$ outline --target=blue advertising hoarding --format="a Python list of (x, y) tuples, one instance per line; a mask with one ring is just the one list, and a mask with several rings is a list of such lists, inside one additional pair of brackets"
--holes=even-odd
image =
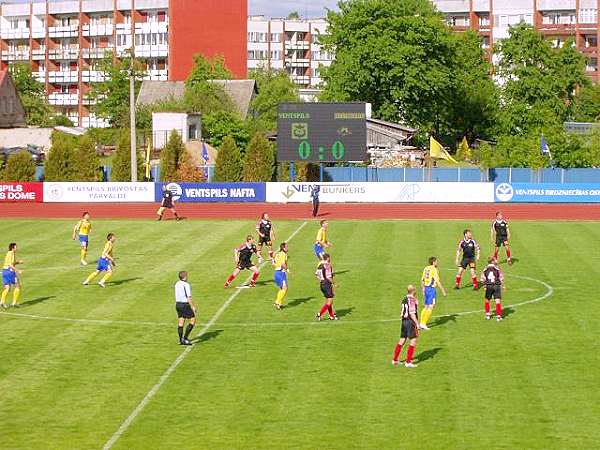
[(495, 185), (495, 202), (501, 203), (600, 203), (600, 183), (596, 184), (569, 184), (547, 183), (500, 183)]
[(265, 183), (171, 183), (155, 183), (155, 198), (158, 203), (162, 198), (162, 190), (164, 186), (173, 193), (173, 200), (180, 202), (200, 202), (204, 203), (213, 202), (265, 202), (266, 198), (266, 188)]

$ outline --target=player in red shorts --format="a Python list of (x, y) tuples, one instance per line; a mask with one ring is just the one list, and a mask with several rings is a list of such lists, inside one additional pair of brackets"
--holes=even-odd
[(502, 212), (497, 212), (496, 217), (492, 224), (491, 229), (491, 238), (492, 242), (495, 242), (495, 248), (494, 257), (497, 261), (498, 257), (500, 246), (505, 246), (507, 260), (508, 264), (512, 265), (511, 251), (509, 246), (510, 234), (510, 230), (508, 222), (503, 216)]
[(320, 321), (325, 313), (328, 312), (330, 320), (339, 320), (335, 313), (332, 305), (334, 296), (334, 289), (335, 285), (333, 281), (333, 269), (331, 263), (331, 258), (329, 254), (325, 253), (320, 261), (315, 274), (320, 283), (320, 288), (325, 298), (325, 302), (320, 311), (316, 316), (316, 320)]
[[(459, 289), (461, 283), (462, 275), (467, 268), (470, 269), (473, 288), (475, 291), (479, 288), (476, 270), (476, 263), (480, 257), (480, 248), (477, 242), (473, 239), (471, 230), (467, 229), (463, 233), (463, 239), (459, 242), (456, 254), (456, 264), (459, 268), (456, 276), (454, 289)], [(462, 260), (460, 258), (462, 252)]]
[(250, 283), (250, 287), (255, 287), (258, 278), (260, 274), (258, 267), (252, 262), (252, 256), (257, 254), (259, 265), (263, 261), (261, 256), (257, 249), (252, 236), (248, 235), (244, 244), (234, 250), (236, 267), (225, 283), (224, 287), (228, 288), (232, 282), (242, 270), (250, 269), (253, 273), (252, 278)]
[(502, 292), (505, 288), (503, 274), (501, 270), (498, 266), (496, 258), (490, 257), (488, 260), (488, 264), (481, 274), (481, 281), (485, 286), (485, 316), (486, 320), (491, 320), (490, 303), (493, 298), (495, 302), (495, 308), (496, 318), (498, 322), (502, 321), (502, 305), (501, 307)]
[(396, 345), (393, 356), (392, 364), (397, 367), (400, 354), (406, 341), (409, 340), (409, 346), (407, 352), (407, 357), (404, 365), (408, 368), (415, 368), (418, 366), (413, 363), (414, 352), (419, 334), (418, 312), (417, 314), (418, 302), (416, 296), (416, 289), (414, 285), (409, 285), (407, 289), (407, 295), (402, 301), (402, 307), (401, 316), (402, 322), (400, 339)]

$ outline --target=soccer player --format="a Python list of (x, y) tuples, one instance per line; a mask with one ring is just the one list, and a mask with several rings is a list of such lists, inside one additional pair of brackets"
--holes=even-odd
[(481, 274), (481, 281), (485, 286), (485, 316), (486, 320), (491, 320), (490, 302), (493, 298), (495, 301), (495, 307), (496, 319), (498, 322), (502, 321), (502, 308), (501, 304), (502, 294), (502, 290), (505, 289), (503, 274), (497, 263), (497, 259), (491, 256), (488, 260), (488, 264)]
[(508, 221), (504, 218), (502, 212), (497, 212), (496, 217), (492, 224), (491, 231), (491, 236), (492, 242), (495, 242), (495, 248), (494, 257), (497, 261), (500, 247), (504, 246), (506, 251), (507, 263), (512, 266), (511, 250), (509, 246), (510, 232)]
[(437, 292), (436, 287), (439, 287), (443, 295), (447, 295), (446, 291), (441, 282), (438, 269), (438, 259), (432, 256), (429, 260), (429, 265), (424, 268), (421, 280), (421, 285), (423, 290), (424, 302), (424, 307), (421, 314), (420, 323), (420, 329), (429, 330), (427, 323), (431, 316), (436, 302)]
[(78, 235), (81, 247), (80, 256), (80, 262), (82, 266), (87, 266), (86, 258), (88, 250), (89, 242), (89, 235), (91, 231), (92, 227), (90, 220), (90, 215), (88, 212), (84, 212), (80, 221), (78, 221), (73, 230), (72, 239), (75, 240)]
[(279, 290), (277, 294), (275, 303), (274, 305), (277, 310), (283, 309), (283, 302), (288, 290), (288, 285), (287, 274), (289, 271), (288, 262), (288, 244), (284, 242), (280, 244), (280, 250), (275, 255), (273, 263), (275, 269), (274, 274), (274, 280)]
[(165, 210), (168, 209), (172, 212), (178, 222), (181, 218), (178, 215), (176, 210), (174, 206), (174, 201), (172, 192), (163, 184), (162, 198), (161, 205), (158, 210), (157, 213), (158, 216), (157, 221), (161, 221)]
[(2, 272), (3, 288), (0, 300), (0, 308), (7, 308), (6, 300), (11, 288), (14, 287), (13, 293), (12, 306), (15, 307), (19, 307), (18, 303), (21, 291), (20, 282), (18, 276), (21, 272), (16, 269), (16, 264), (22, 264), (23, 262), (16, 259), (17, 243), (10, 243), (5, 258)]
[[(476, 263), (480, 258), (480, 248), (477, 242), (473, 239), (471, 230), (465, 229), (463, 233), (463, 239), (459, 242), (456, 254), (456, 265), (459, 267), (455, 282), (454, 289), (460, 289), (461, 280), (464, 271), (469, 267), (474, 290), (478, 290), (479, 287), (476, 270)], [(460, 258), (462, 252), (462, 260)]]
[(269, 219), (269, 215), (267, 213), (263, 213), (260, 220), (256, 225), (256, 229), (259, 236), (258, 245), (258, 251), (262, 256), (262, 249), (265, 243), (268, 247), (269, 260), (273, 261), (273, 242), (275, 239), (275, 235), (273, 225)]
[[(192, 300), (192, 293), (190, 284), (187, 282), (188, 278), (188, 274), (185, 270), (178, 273), (179, 282), (178, 280), (174, 286), (175, 294), (176, 310), (178, 318), (178, 333), (180, 345), (192, 345), (189, 336), (195, 325), (196, 317), (195, 319), (196, 308)], [(190, 320), (189, 321), (184, 334), (184, 325), (186, 320)]]
[(232, 282), (242, 270), (248, 269), (253, 272), (252, 278), (250, 284), (251, 288), (255, 287), (258, 278), (260, 274), (258, 267), (252, 262), (252, 255), (257, 254), (259, 265), (263, 261), (262, 257), (258, 251), (256, 246), (254, 243), (254, 238), (250, 235), (248, 235), (244, 244), (234, 250), (236, 267), (225, 283), (224, 287), (228, 288)]
[(327, 220), (321, 220), (320, 223), (321, 227), (318, 232), (316, 238), (314, 249), (315, 254), (319, 260), (322, 260), (325, 253), (325, 248), (331, 247), (332, 245), (328, 240), (327, 234), (328, 224)]
[(312, 213), (312, 217), (317, 217), (319, 209), (320, 203), (319, 199), (320, 191), (320, 186), (315, 184), (311, 190), (312, 205), (313, 207)]
[(115, 235), (112, 233), (107, 234), (107, 241), (104, 246), (102, 254), (97, 263), (96, 271), (90, 274), (86, 280), (81, 284), (87, 285), (99, 274), (102, 272), (106, 272), (103, 278), (98, 283), (99, 286), (106, 287), (105, 283), (112, 277), (114, 265), (116, 266), (113, 255), (113, 246), (116, 239)]
[(321, 321), (323, 315), (328, 312), (329, 316), (329, 320), (339, 320), (335, 313), (333, 308), (334, 290), (335, 285), (333, 279), (333, 269), (331, 263), (331, 258), (329, 254), (325, 253), (322, 258), (315, 274), (320, 283), (320, 288), (325, 298), (325, 302), (320, 311), (316, 316), (316, 321)]
[(399, 361), (399, 357), (405, 343), (409, 339), (409, 346), (407, 352), (407, 357), (404, 364), (406, 368), (415, 368), (418, 366), (413, 363), (413, 359), (418, 336), (419, 336), (419, 325), (417, 312), (418, 306), (418, 301), (416, 297), (416, 287), (410, 284), (407, 289), (407, 294), (402, 301), (402, 306), (401, 317), (402, 321), (401, 330), (401, 335), (400, 339), (396, 345), (393, 356), (392, 365), (397, 366)]

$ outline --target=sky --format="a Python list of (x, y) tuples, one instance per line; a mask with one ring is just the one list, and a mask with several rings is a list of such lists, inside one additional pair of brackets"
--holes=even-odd
[[(335, 9), (337, 4), (338, 0), (248, 0), (249, 4), (249, 14), (256, 15), (264, 15), (270, 17), (284, 17), (293, 11), (298, 11), (302, 17), (324, 17), (326, 13), (325, 8)], [(3, 0), (8, 3), (24, 3), (30, 0)], [(4, 2), (0, 0), (0, 3)]]

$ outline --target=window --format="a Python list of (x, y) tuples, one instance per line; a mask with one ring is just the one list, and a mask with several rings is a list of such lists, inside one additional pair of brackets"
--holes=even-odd
[(281, 60), (282, 58), (282, 52), (278, 50), (272, 50), (270, 53), (270, 59), (275, 60)]
[(271, 33), (270, 37), (270, 41), (274, 43), (282, 42), (281, 41), (281, 37), (280, 33)]
[(318, 68), (314, 68), (313, 71), (313, 77), (318, 78), (320, 77), (320, 69)]
[(190, 124), (188, 128), (188, 138), (189, 140), (193, 140), (197, 139), (197, 128), (196, 124)]

